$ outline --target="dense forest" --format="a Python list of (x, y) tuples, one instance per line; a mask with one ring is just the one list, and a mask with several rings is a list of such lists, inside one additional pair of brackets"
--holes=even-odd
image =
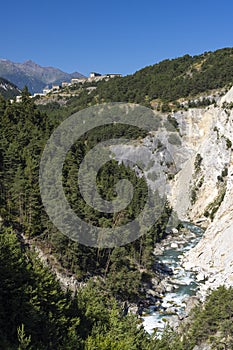
[[(70, 343), (70, 331), (76, 342), (80, 338), (80, 348), (92, 349), (92, 342), (97, 342), (94, 337), (101, 337), (99, 327), (106, 331), (107, 322), (118, 323), (121, 308), (124, 301), (137, 302), (144, 297), (144, 285), (151, 279), (153, 267), (153, 250), (156, 242), (162, 238), (172, 209), (166, 204), (160, 218), (147, 234), (131, 244), (121, 247), (102, 249), (87, 247), (71, 240), (58, 231), (51, 223), (41, 203), (39, 187), (39, 164), (44, 145), (58, 121), (52, 119), (38, 110), (25, 87), (22, 96), (22, 103), (11, 103), (1, 98), (0, 106), (1, 120), (1, 142), (0, 146), (1, 164), (0, 174), (1, 204), (2, 275), (7, 277), (9, 267), (9, 276), (1, 289), (3, 301), (13, 285), (11, 307), (7, 307), (2, 310), (2, 320), (9, 319), (9, 324), (4, 321), (4, 328), (2, 336), (6, 348), (17, 342), (17, 329), (26, 342), (30, 335), (32, 349), (42, 349), (75, 348), (71, 345), (64, 345), (67, 337), (67, 344)], [(113, 186), (118, 177), (128, 178), (135, 185), (134, 198), (126, 211), (99, 217), (97, 213), (85, 204), (76, 188), (75, 174), (78, 168), (78, 163), (89, 149), (102, 137), (113, 136), (113, 129), (100, 129), (89, 135), (83, 135), (85, 140), (79, 140), (69, 152), (63, 169), (65, 192), (71, 204), (78, 213), (90, 221), (104, 227), (124, 223), (139, 212), (144, 203), (143, 199), (146, 195), (146, 184), (144, 178), (138, 178), (133, 170), (129, 168), (112, 161), (102, 168), (98, 178), (98, 185), (103, 196), (109, 199), (114, 198)], [(69, 274), (75, 276), (78, 281), (86, 281), (94, 285), (85, 288), (85, 293), (101, 294), (103, 300), (94, 302), (94, 295), (85, 296), (92, 305), (89, 310), (88, 303), (83, 303), (85, 311), (80, 311), (77, 303), (82, 303), (80, 294), (73, 299), (68, 291), (64, 294), (53, 276), (38, 261), (22, 238), (22, 234), (29, 241), (50, 250), (50, 254), (55, 256), (60, 267)], [(147, 338), (144, 332), (137, 329), (137, 320), (131, 321), (122, 320), (122, 326), (130, 328), (129, 332), (140, 332), (138, 345), (132, 343), (132, 349), (142, 348), (140, 344)], [(124, 125), (114, 129), (115, 135), (122, 135), (137, 138), (142, 136), (142, 131), (131, 127), (127, 131)], [(91, 328), (82, 331), (77, 328), (79, 316), (87, 311), (92, 321), (85, 320), (80, 324)], [(99, 308), (101, 304), (106, 310), (96, 311), (100, 316), (95, 319), (95, 312), (92, 308)], [(57, 337), (58, 328), (63, 327), (63, 336)], [(115, 310), (115, 320), (110, 321), (112, 311)], [(46, 335), (40, 337), (47, 326)], [(105, 337), (98, 342), (106, 342)], [(91, 338), (92, 330), (96, 334)], [(111, 344), (112, 335), (108, 335)]]
[[(162, 337), (150, 336), (143, 329), (140, 318), (130, 314), (126, 316), (123, 306), (126, 301), (137, 305), (145, 296), (145, 291), (155, 273), (153, 252), (156, 243), (167, 235), (165, 231), (172, 209), (167, 201), (158, 220), (147, 234), (133, 242), (122, 247), (98, 249), (85, 246), (71, 240), (56, 229), (50, 221), (42, 205), (39, 186), (39, 164), (44, 147), (54, 129), (71, 113), (96, 103), (112, 101), (127, 101), (147, 104), (158, 97), (166, 101), (172, 101), (190, 94), (224, 86), (232, 81), (230, 66), (232, 58), (232, 49), (225, 49), (195, 57), (187, 56), (174, 60), (168, 60), (154, 66), (145, 68), (131, 76), (98, 83), (95, 91), (88, 93), (84, 89), (79, 96), (72, 99), (63, 107), (56, 103), (37, 107), (25, 87), (22, 92), (22, 103), (9, 102), (0, 96), (0, 129), (1, 133), (0, 148), (0, 266), (1, 283), (0, 288), (0, 348), (6, 350), (30, 349), (35, 350), (59, 349), (104, 350), (144, 350), (171, 349), (192, 350), (196, 344), (212, 342), (214, 349), (233, 348), (232, 309), (233, 290), (222, 287), (210, 294), (205, 303), (198, 306), (177, 333), (168, 328)], [(63, 168), (63, 181), (65, 194), (75, 212), (97, 226), (106, 227), (123, 224), (138, 214), (143, 208), (147, 185), (145, 179), (137, 176), (131, 168), (113, 161), (105, 165), (98, 174), (97, 185), (101, 196), (109, 200), (114, 198), (114, 184), (122, 177), (130, 180), (135, 188), (134, 197), (127, 209), (119, 213), (101, 215), (84, 203), (80, 193), (77, 189), (76, 178), (78, 168), (85, 154), (102, 139), (125, 136), (131, 139), (136, 139), (145, 136), (145, 132), (133, 127), (126, 129), (124, 125), (119, 125), (115, 128), (97, 128), (76, 142), (68, 153)], [(70, 276), (75, 276), (81, 287), (73, 291), (62, 288), (51, 268), (58, 269)], [(32, 246), (36, 246), (54, 258), (54, 265), (45, 266), (38, 257)], [(175, 91), (181, 85), (188, 88)], [(172, 89), (173, 74), (176, 88)], [(138, 99), (133, 91), (141, 95)], [(163, 85), (159, 87), (157, 80)]]

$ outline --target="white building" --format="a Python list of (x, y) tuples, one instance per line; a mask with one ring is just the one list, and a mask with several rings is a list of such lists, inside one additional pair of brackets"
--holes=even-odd
[(89, 76), (89, 78), (94, 78), (99, 77), (102, 75), (100, 73), (92, 72), (91, 72)]
[(87, 78), (72, 78), (71, 80), (71, 84), (74, 84), (83, 83), (87, 81)]
[(54, 91), (58, 91), (60, 88), (60, 86), (58, 85), (52, 85), (52, 90)]

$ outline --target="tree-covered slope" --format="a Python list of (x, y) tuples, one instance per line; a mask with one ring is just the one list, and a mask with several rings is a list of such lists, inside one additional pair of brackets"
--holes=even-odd
[[(45, 144), (57, 122), (39, 111), (29, 97), (26, 87), (22, 93), (22, 102), (12, 103), (0, 98), (0, 124), (1, 132), (0, 155), (0, 273), (2, 280), (0, 287), (0, 348), (7, 350), (54, 350), (60, 349), (91, 350), (96, 349), (117, 350), (153, 350), (154, 343), (140, 326), (136, 316), (123, 317), (122, 310), (123, 301), (138, 301), (143, 295), (143, 285), (151, 278), (150, 274), (155, 241), (161, 238), (171, 211), (167, 206), (157, 224), (147, 235), (124, 247), (100, 249), (83, 246), (77, 242), (72, 241), (61, 233), (52, 225), (43, 208), (40, 197), (38, 179), (40, 158)], [(64, 185), (67, 197), (76, 211), (81, 209), (84, 216), (92, 222), (100, 220), (98, 216), (80, 201), (75, 178), (77, 163), (89, 147), (93, 146), (104, 133), (100, 129), (93, 133), (73, 147), (64, 166)], [(122, 165), (117, 169), (116, 164), (109, 162), (110, 169), (104, 167), (99, 175), (99, 184), (106, 198), (113, 198), (114, 176), (118, 176), (119, 171), (134, 181), (136, 197), (128, 211), (123, 212), (120, 217), (106, 216), (101, 223), (108, 226), (117, 221), (125, 220), (140, 209), (140, 202), (143, 197), (144, 188), (143, 179), (139, 179), (126, 167)], [(76, 295), (72, 296), (68, 291), (64, 293), (51, 271), (43, 266), (32, 251), (28, 249), (22, 237), (22, 232), (29, 242), (46, 249), (58, 260), (59, 266), (52, 265), (52, 269), (62, 268), (69, 276), (73, 275), (78, 282), (85, 283), (86, 288), (77, 290)], [(117, 132), (120, 136), (127, 131), (119, 126)], [(132, 129), (127, 132), (136, 138), (138, 134)], [(111, 180), (108, 188), (108, 175)], [(105, 131), (107, 135), (112, 130)]]
[(221, 287), (211, 293), (205, 302), (194, 309), (191, 315), (177, 333), (168, 328), (160, 339), (146, 334), (136, 317), (130, 315), (123, 317), (122, 309), (116, 299), (109, 294), (107, 290), (102, 290), (98, 285), (89, 283), (85, 289), (80, 288), (73, 297), (69, 291), (63, 292), (53, 273), (41, 263), (37, 256), (19, 239), (20, 237), (11, 228), (1, 225), (0, 232), (0, 273), (1, 277), (0, 292), (0, 348), (6, 350), (61, 350), (65, 349), (76, 350), (159, 350), (192, 350), (198, 348), (224, 349), (232, 349), (233, 344), (232, 311), (233, 290)]
[[(103, 286), (107, 288), (111, 294), (123, 300), (138, 301), (145, 294), (143, 289), (144, 277), (142, 270), (150, 272), (153, 265), (153, 253), (155, 242), (159, 240), (164, 236), (171, 209), (169, 205), (165, 205), (160, 217), (148, 234), (121, 248), (101, 249), (83, 246), (60, 233), (51, 223), (45, 211), (41, 201), (39, 183), (39, 165), (44, 146), (58, 121), (47, 116), (39, 111), (29, 97), (27, 89), (22, 91), (22, 103), (9, 103), (0, 99), (1, 136), (0, 147), (1, 166), (0, 171), (1, 201), (0, 215), (7, 225), (16, 227), (28, 237), (38, 241), (43, 248), (47, 248), (57, 259), (59, 263), (67, 272), (75, 275), (77, 279), (82, 279), (88, 276), (100, 276), (104, 278)], [(129, 222), (141, 212), (147, 195), (147, 186), (144, 178), (138, 178), (133, 170), (114, 161), (108, 162), (100, 171), (97, 180), (97, 185), (102, 196), (111, 201), (115, 196), (114, 185), (121, 178), (129, 179), (134, 187), (134, 193), (133, 200), (126, 209), (115, 213), (100, 213), (86, 203), (77, 188), (77, 174), (80, 163), (87, 152), (97, 144), (99, 139), (106, 139), (123, 136), (135, 139), (141, 136), (141, 131), (132, 127), (127, 130), (124, 125), (120, 124), (114, 127), (98, 128), (86, 135), (77, 142), (68, 153), (63, 168), (63, 185), (66, 196), (73, 209), (80, 217), (94, 225), (102, 227), (111, 227)], [(127, 273), (127, 286), (124, 277)], [(113, 283), (117, 277), (118, 285)]]
[[(131, 75), (123, 77), (117, 77), (108, 81), (103, 81), (96, 83), (77, 86), (77, 90), (78, 96), (67, 97), (68, 101), (61, 111), (55, 111), (54, 114), (61, 113), (67, 116), (76, 111), (98, 103), (109, 102), (129, 102), (141, 104), (150, 107), (155, 107), (164, 111), (168, 111), (168, 106), (170, 102), (174, 109), (179, 106), (179, 102), (183, 99), (187, 100), (192, 99), (200, 94), (215, 90), (220, 90), (225, 87), (233, 84), (233, 48), (226, 48), (211, 52), (206, 52), (200, 55), (193, 56), (187, 55), (173, 59), (168, 59), (156, 64), (144, 68)], [(91, 85), (96, 87), (91, 91), (87, 88)], [(48, 112), (50, 113), (54, 106), (48, 106)], [(203, 105), (208, 104), (208, 101), (204, 101)], [(46, 111), (46, 105), (42, 108)], [(74, 91), (70, 91), (71, 96)]]
[(0, 348), (6, 350), (87, 350), (100, 349), (113, 350), (117, 349), (134, 350), (150, 349), (150, 342), (143, 328), (138, 326), (136, 316), (122, 317), (122, 311), (114, 298), (102, 292), (90, 285), (84, 290), (79, 290), (73, 297), (69, 291), (63, 292), (53, 273), (43, 266), (39, 259), (20, 241), (15, 233), (10, 229), (3, 226), (0, 230), (0, 273), (1, 277), (0, 292)]
[(208, 90), (220, 88), (233, 83), (233, 48), (227, 48), (211, 52), (207, 52), (197, 56), (186, 55), (175, 59), (168, 59), (156, 64), (140, 70), (132, 75), (116, 79), (106, 82), (100, 83), (98, 90), (94, 93), (105, 100), (119, 100), (135, 102), (157, 99), (161, 99), (164, 101), (173, 101), (183, 97), (193, 96), (197, 94)]

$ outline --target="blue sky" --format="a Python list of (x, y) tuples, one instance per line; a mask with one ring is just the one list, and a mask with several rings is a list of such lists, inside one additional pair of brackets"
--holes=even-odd
[(31, 59), (43, 66), (54, 66), (68, 72), (78, 71), (86, 75), (91, 71), (96, 71), (102, 73), (115, 73), (130, 74), (144, 67), (155, 63), (167, 58), (174, 58), (188, 53), (192, 55), (225, 47), (233, 47), (233, 0), (212, 1), (208, 0), (199, 1), (181, 0), (124, 0), (113, 1), (109, 0), (89, 1), (72, 0), (62, 1), (46, 0), (36, 1), (26, 0), (12, 1), (4, 1), (1, 5), (1, 16), (0, 57), (19, 62)]

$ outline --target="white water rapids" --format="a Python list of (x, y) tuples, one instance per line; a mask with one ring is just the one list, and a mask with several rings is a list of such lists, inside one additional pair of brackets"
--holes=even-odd
[(184, 222), (183, 226), (189, 230), (192, 235), (190, 239), (180, 246), (179, 244), (175, 244), (176, 247), (171, 248), (171, 243), (165, 246), (163, 254), (158, 257), (159, 262), (163, 263), (173, 271), (173, 274), (169, 276), (167, 281), (170, 286), (172, 291), (166, 291), (162, 298), (158, 301), (156, 305), (150, 307), (149, 314), (143, 315), (143, 324), (146, 331), (151, 334), (156, 331), (161, 333), (166, 326), (168, 321), (175, 315), (182, 317), (185, 313), (186, 302), (190, 296), (195, 294), (198, 289), (198, 284), (195, 277), (195, 273), (185, 270), (181, 265), (181, 260), (184, 253), (188, 251), (196, 245), (202, 237), (203, 231), (202, 229), (190, 223)]

